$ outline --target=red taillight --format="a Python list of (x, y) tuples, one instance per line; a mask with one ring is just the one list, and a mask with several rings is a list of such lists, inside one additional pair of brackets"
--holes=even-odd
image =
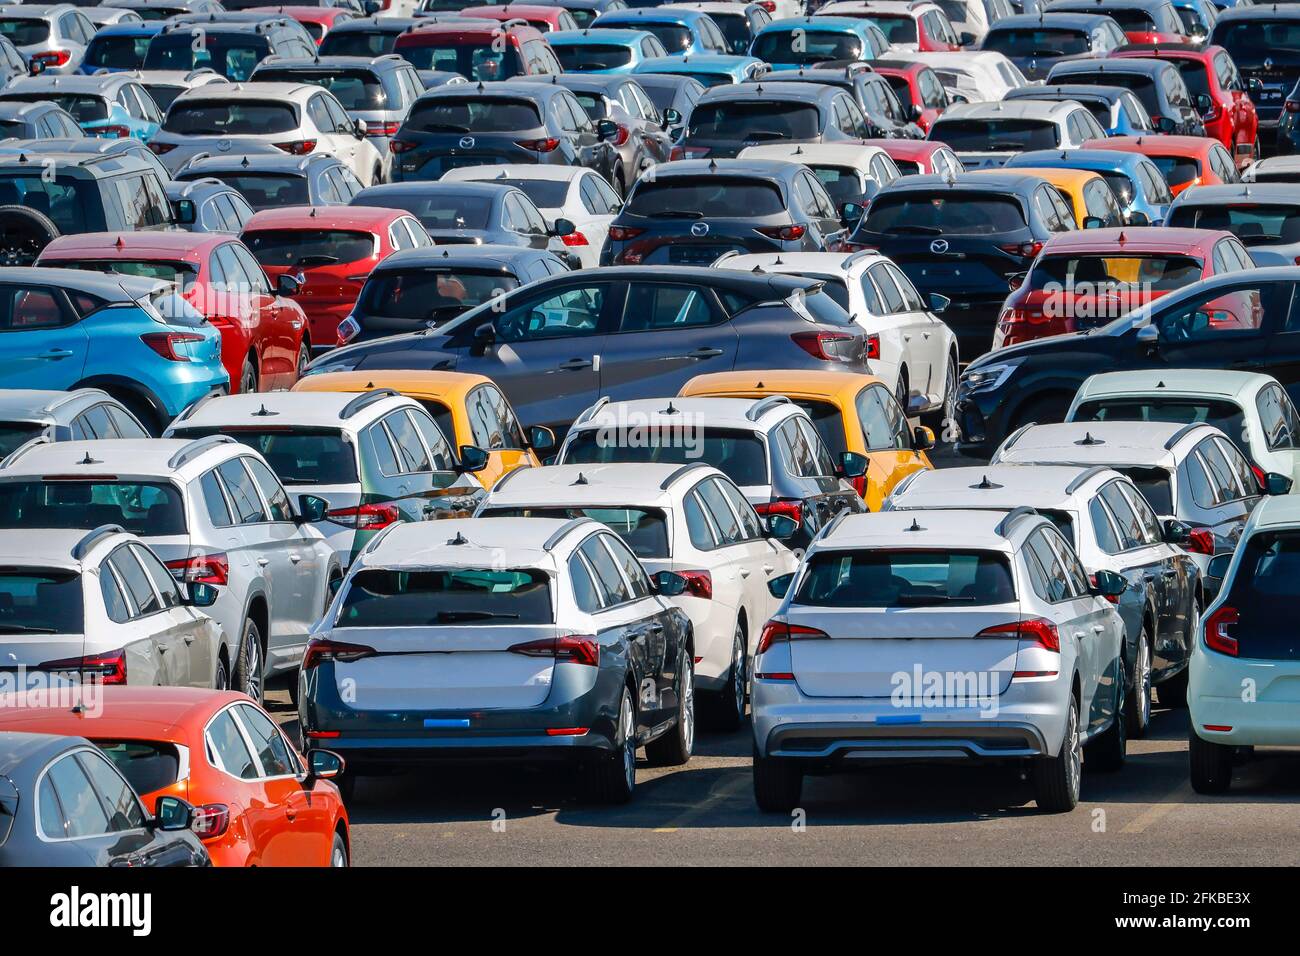
[(867, 477), (865, 473), (864, 474), (852, 477), (849, 480), (856, 493), (861, 497), (865, 499), (867, 494)]
[(586, 246), (590, 244), (584, 234), (580, 231), (576, 231), (565, 236), (561, 237), (562, 244), (566, 246)]
[(622, 146), (626, 144), (630, 135), (630, 130), (625, 124), (617, 124), (617, 132), (612, 144), (618, 146)]
[(176, 144), (155, 142), (148, 143), (150, 149), (157, 155), (164, 155), (170, 152), (176, 148)]
[(513, 645), (507, 648), (508, 652), (529, 656), (553, 658), (557, 663), (572, 663), (594, 667), (599, 665), (599, 645), (594, 636), (578, 635), (570, 635), (553, 638), (542, 639)]
[(367, 122), (367, 136), (392, 136), (396, 134), (401, 124), (398, 122), (389, 122), (383, 123)]
[(404, 153), (415, 148), (418, 144), (412, 141), (399, 139), (394, 139), (389, 142), (389, 149), (391, 153), (398, 154)]
[(553, 137), (519, 141), (515, 144), (527, 150), (544, 153), (548, 153), (553, 151), (558, 148), (560, 144), (560, 139)]
[(166, 562), (166, 567), (183, 582), (226, 586), (229, 580), (229, 563), (227, 554), (223, 552), (193, 554), (186, 558)]
[(131, 136), (131, 130), (125, 126), (117, 125), (108, 125), (110, 126), (98, 127), (94, 131), (97, 135), (105, 137), (126, 138)]
[(778, 500), (769, 502), (756, 504), (755, 509), (757, 513), (764, 516), (775, 515), (781, 515), (789, 517), (798, 523), (802, 524), (802, 502), (795, 500)]
[(588, 728), (584, 727), (571, 727), (567, 728), (547, 728), (545, 733), (549, 736), (580, 736), (588, 733)]
[(205, 341), (205, 336), (192, 333), (160, 332), (158, 333), (148, 333), (140, 336), (141, 341), (161, 357), (169, 361), (182, 362), (191, 362), (192, 358), (177, 351), (177, 347), (186, 343), (199, 343)]
[(304, 736), (308, 739), (335, 739), (341, 737), (341, 732), (336, 730), (326, 731), (311, 731), (309, 730), (304, 732)]
[(646, 229), (621, 226), (611, 226), (608, 231), (608, 235), (611, 240), (618, 241), (627, 241), (643, 234)]
[(41, 62), (46, 69), (53, 67), (66, 65), (70, 60), (71, 56), (71, 52), (67, 50), (55, 50), (49, 51), (37, 52), (30, 55), (29, 62)]
[(880, 359), (881, 355), (880, 346), (880, 338), (879, 334), (871, 334), (867, 336), (867, 346), (866, 357), (869, 359)]
[(327, 519), (335, 523), (358, 530), (373, 531), (379, 530), (401, 520), (401, 513), (395, 504), (367, 504), (351, 508), (332, 509), (326, 513)]
[(1029, 258), (1037, 257), (1043, 246), (1043, 242), (1039, 241), (1030, 241), (1028, 242), (1005, 244), (998, 246), (1001, 250), (1009, 254)]
[(76, 672), (105, 685), (125, 685), (127, 681), (127, 666), (124, 648), (100, 654), (49, 661), (38, 666), (40, 670), (64, 672)]
[[(1266, 474), (1262, 468), (1256, 464), (1251, 463), (1250, 468), (1260, 491), (1266, 490), (1267, 485), (1267, 478)], [(1300, 263), (1300, 257), (1297, 257), (1297, 262)]]
[(1236, 657), (1239, 651), (1238, 641), (1229, 635), (1228, 628), (1239, 622), (1239, 612), (1234, 606), (1222, 605), (1206, 619), (1204, 627), (1204, 640), (1207, 647), (1225, 655)]
[(317, 146), (317, 141), (313, 139), (305, 139), (289, 142), (277, 143), (273, 144), (278, 148), (292, 155), (299, 156), (304, 156), (313, 152)]
[(806, 640), (829, 639), (829, 634), (818, 629), (804, 626), (775, 621), (769, 621), (764, 626), (755, 652), (757, 656), (764, 653), (777, 643), (786, 643), (793, 640)]
[(710, 147), (688, 146), (674, 146), (670, 153), (670, 160), (672, 161), (701, 158), (707, 155), (710, 151)]
[(1289, 99), (1285, 101), (1284, 106), (1285, 111), (1292, 113), (1300, 112), (1300, 101), (1292, 100)]
[(853, 341), (854, 336), (848, 333), (834, 332), (798, 332), (791, 335), (792, 341), (809, 354), (815, 358), (826, 361), (844, 362), (849, 360), (849, 356), (841, 355), (835, 347), (834, 343), (841, 343)]
[(1187, 542), (1183, 546), (1186, 552), (1211, 556), (1215, 555), (1215, 541), (1213, 532), (1209, 529), (1202, 528), (1193, 530), (1189, 533)]
[(227, 831), (230, 821), (230, 811), (228, 806), (223, 804), (208, 804), (195, 808), (192, 817), (191, 830), (201, 839), (211, 839), (221, 836)]
[(370, 646), (340, 642), (324, 639), (312, 639), (307, 645), (301, 667), (304, 672), (324, 662), (335, 662), (350, 663), (374, 655), (378, 652)]
[(839, 244), (839, 249), (836, 251), (849, 252), (857, 252), (861, 251), (878, 252), (877, 247), (873, 247), (859, 242), (847, 240), (842, 240)]
[(686, 593), (693, 597), (712, 600), (713, 595), (713, 585), (711, 573), (706, 570), (688, 570), (675, 572), (687, 581)]
[(781, 241), (793, 241), (802, 238), (806, 232), (806, 226), (799, 224), (759, 228), (757, 231), (768, 238)]
[(1059, 653), (1060, 649), (1059, 633), (1054, 623), (1042, 618), (1033, 618), (986, 628), (974, 636), (978, 638), (1006, 638), (1013, 637), (1036, 644), (1047, 650)]
[(758, 4), (769, 13), (774, 13), (777, 5), (775, 0), (757, 0)]

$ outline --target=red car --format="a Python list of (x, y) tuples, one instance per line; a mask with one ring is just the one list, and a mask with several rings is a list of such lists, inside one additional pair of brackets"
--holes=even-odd
[(941, 142), (928, 140), (882, 139), (864, 139), (856, 142), (881, 148), (894, 160), (902, 175), (913, 175), (942, 174), (950, 170), (954, 176), (964, 173), (964, 167), (951, 148)]
[(338, 326), (351, 311), (374, 265), (394, 252), (404, 249), (433, 245), (426, 230), (409, 212), (379, 207), (334, 205), (313, 207), (300, 206), (258, 211), (246, 224), (240, 237), (274, 284), (284, 276), (301, 276), (305, 279), (299, 299), (306, 313), (313, 348), (321, 348), (339, 345)]
[(232, 393), (291, 388), (311, 358), (311, 341), (303, 308), (289, 296), (299, 293), (294, 279), (268, 282), (252, 253), (237, 238), (223, 233), (169, 232), (84, 233), (57, 237), (40, 254), (39, 265), (90, 269), (178, 281), (185, 298), (221, 332), (222, 362), (230, 377)]
[(526, 24), (514, 24), (485, 21), (481, 27), (460, 21), (420, 25), (400, 34), (395, 43), (394, 51), (420, 70), (439, 70), (459, 73), (469, 81), (496, 81), (522, 75), (551, 75), (563, 72), (563, 68), (538, 30)]
[(325, 35), (332, 29), (342, 23), (354, 19), (354, 15), (346, 9), (333, 7), (299, 6), (287, 5), (285, 6), (268, 6), (248, 8), (253, 12), (264, 12), (274, 14), (282, 14), (299, 22), (313, 38), (316, 45), (320, 45)]
[(1259, 157), (1258, 138), (1258, 120), (1255, 107), (1246, 90), (1246, 86), (1228, 52), (1222, 46), (1210, 45), (1202, 47), (1191, 44), (1139, 44), (1122, 47), (1110, 53), (1111, 57), (1134, 57), (1158, 59), (1170, 62), (1177, 66), (1202, 115), (1207, 135), (1217, 139), (1232, 155), (1238, 169), (1243, 169)]
[(891, 60), (874, 60), (871, 65), (874, 71), (885, 77), (904, 107), (911, 111), (911, 117), (923, 131), (928, 133), (932, 124), (943, 112), (949, 104), (947, 94), (939, 78), (933, 69), (923, 63)]
[(1116, 21), (1130, 44), (1176, 44), (1191, 43), (1191, 38), (1184, 33), (1185, 27), (1174, 6), (1167, 0), (1069, 0), (1051, 3), (1051, 12), (1066, 12), (1107, 15)]
[(1247, 268), (1250, 260), (1244, 246), (1229, 232), (1197, 229), (1128, 227), (1078, 230), (1058, 234), (1049, 239), (1027, 273), (1011, 280), (1013, 291), (1004, 304), (994, 333), (993, 349), (1048, 336), (1095, 328), (1162, 296), (1220, 272)]
[(501, 22), (521, 19), (543, 34), (561, 30), (574, 30), (580, 27), (570, 12), (562, 6), (552, 7), (522, 3), (516, 4), (469, 7), (459, 12), (456, 16), (484, 18)]

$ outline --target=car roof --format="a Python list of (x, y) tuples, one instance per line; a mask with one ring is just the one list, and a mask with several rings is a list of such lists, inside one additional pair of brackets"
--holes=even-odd
[(1028, 167), (1059, 166), (1069, 166), (1076, 163), (1089, 168), (1094, 165), (1110, 169), (1132, 167), (1148, 159), (1141, 153), (1117, 150), (1077, 148), (1073, 149), (1044, 149), (1027, 151), (1017, 154), (1010, 159), (1006, 168), (1014, 169)]
[(267, 152), (244, 153), (245, 144), (234, 144), (230, 153), (203, 153), (191, 158), (175, 175), (189, 177), (197, 174), (202, 177), (212, 177), (216, 172), (246, 170), (250, 176), (270, 172), (283, 173), (301, 172), (305, 175), (315, 166), (328, 166), (345, 165), (336, 156), (326, 153), (312, 153), (302, 157), (289, 155), (273, 147)]
[(76, 9), (75, 4), (57, 3), (55, 4), (20, 4), (0, 6), (0, 16), (30, 14), (32, 18), (42, 18), (62, 13), (72, 9)]
[(1104, 466), (992, 464), (979, 466), (966, 466), (916, 472), (890, 499), (890, 508), (894, 510), (945, 509), (952, 507), (1007, 510), (1022, 506), (1041, 508), (1063, 508), (1085, 496), (1090, 496), (1099, 485), (1121, 475)]
[(1300, 171), (1300, 155), (1276, 155), (1263, 158), (1254, 164), (1254, 168), (1259, 171), (1271, 172), (1278, 171)]
[[(352, 428), (363, 427), (375, 419), (397, 408), (412, 407), (413, 401), (400, 395), (377, 394), (360, 403), (358, 393), (292, 391), (228, 395), (215, 397), (201, 403), (171, 424), (173, 429), (204, 429), (216, 426), (257, 428), (270, 425), (283, 426), (337, 428)], [(351, 407), (355, 410), (345, 419), (342, 414)]]
[(673, 503), (672, 485), (685, 481), (692, 485), (706, 477), (723, 474), (719, 470), (702, 462), (687, 465), (655, 463), (583, 463), (517, 469), (500, 481), (488, 500), (488, 507), (534, 506), (567, 507), (665, 506)]
[(1149, 369), (1138, 371), (1119, 371), (1094, 374), (1084, 381), (1076, 396), (1076, 404), (1086, 399), (1130, 395), (1149, 395), (1208, 396), (1247, 400), (1261, 388), (1277, 381), (1272, 376), (1263, 373), (1221, 369)]
[(1250, 521), (1254, 529), (1269, 527), (1290, 526), (1300, 525), (1300, 495), (1268, 495), (1260, 499), (1252, 513)]
[(413, 195), (422, 196), (449, 194), (495, 198), (502, 196), (511, 191), (516, 191), (514, 187), (489, 182), (450, 180), (417, 180), (409, 182), (383, 183), (364, 188), (353, 197), (352, 202), (358, 204), (342, 208), (360, 208), (359, 199), (371, 200), (383, 196)]
[(201, 255), (218, 245), (236, 240), (235, 236), (223, 233), (195, 233), (179, 230), (171, 231), (76, 233), (56, 237), (42, 252), (42, 256), (55, 254), (65, 257), (71, 254), (91, 259), (136, 258), (142, 256), (168, 257), (182, 255)]
[[(1050, 76), (1064, 76), (1093, 73), (1102, 74), (1109, 73), (1136, 73), (1148, 75), (1177, 67), (1167, 61), (1151, 58), (1124, 57), (1112, 59), (1086, 59), (1066, 61), (1059, 61), (1051, 67)], [(1052, 82), (1047, 85), (1058, 85)]]
[[(1102, 100), (1111, 104), (1122, 98), (1124, 93), (1130, 92), (1126, 87), (1116, 86), (1081, 84), (1056, 83), (1049, 85), (1026, 86), (1007, 91), (1003, 100), (1046, 99), (1053, 96), (1063, 99), (1078, 99), (1082, 98)], [(998, 21), (999, 26), (1006, 21)]]
[[(492, 164), (481, 166), (459, 167), (457, 172), (461, 174), (446, 182), (490, 182), (495, 179), (520, 179), (546, 181), (572, 182), (594, 172), (589, 167), (527, 164)], [(481, 178), (461, 179), (460, 175), (472, 175)], [(629, 79), (624, 75), (622, 79)]]
[(1085, 141), (1084, 148), (1132, 150), (1148, 154), (1193, 157), (1201, 157), (1218, 143), (1217, 139), (1194, 136), (1146, 134), (1137, 136), (1118, 136)]
[(50, 421), (54, 410), (65, 403), (82, 401), (88, 402), (108, 399), (107, 393), (97, 388), (85, 388), (68, 391), (12, 388), (0, 388), (0, 420), (9, 422), (18, 421), (41, 422)]
[(778, 160), (737, 158), (717, 160), (698, 159), (690, 160), (679, 160), (655, 166), (655, 182), (671, 178), (706, 175), (719, 175), (757, 179), (785, 181), (798, 174), (803, 167), (800, 163)]
[(15, 78), (0, 93), (0, 94), (45, 92), (53, 94), (64, 93), (110, 97), (114, 95), (113, 91), (126, 83), (138, 82), (135, 78), (123, 73), (85, 75), (41, 75)]
[(322, 90), (320, 86), (305, 83), (255, 82), (246, 81), (226, 84), (209, 84), (188, 89), (179, 95), (187, 102), (204, 99), (226, 99), (231, 98), (273, 100), (289, 100), (293, 106), (296, 102)]
[(1244, 183), (1199, 185), (1190, 187), (1176, 198), (1178, 205), (1222, 205), (1235, 200), (1245, 201), (1249, 203), (1264, 202), (1281, 205), (1300, 205), (1300, 192), (1294, 183), (1280, 182)]
[(508, 270), (512, 271), (522, 265), (525, 261), (554, 255), (548, 251), (526, 247), (493, 244), (455, 244), (451, 245), (434, 245), (397, 251), (375, 264), (374, 271), (379, 271), (425, 267), (478, 268)]
[(807, 164), (821, 162), (866, 167), (872, 158), (880, 154), (888, 155), (881, 147), (844, 143), (802, 144), (788, 143), (767, 143), (746, 147), (744, 159), (787, 159), (793, 162)]
[(850, 404), (863, 387), (884, 383), (874, 375), (841, 371), (768, 369), (709, 373), (696, 376), (683, 386), (681, 395), (704, 397), (705, 392), (715, 395), (784, 395), (806, 398), (826, 397)]
[(398, 218), (410, 218), (412, 214), (405, 210), (366, 205), (293, 206), (261, 210), (255, 213), (244, 225), (243, 232), (265, 229), (317, 229), (321, 228), (382, 230)]
[(995, 193), (1013, 193), (1019, 196), (1026, 196), (1043, 181), (1041, 177), (1030, 174), (1023, 174), (1014, 169), (999, 168), (977, 176), (967, 173), (958, 174), (950, 180), (938, 175), (915, 175), (902, 177), (881, 190), (878, 197), (886, 192), (959, 189), (967, 191), (977, 191)]
[(941, 515), (931, 512), (930, 517), (916, 512), (889, 511), (872, 513), (847, 514), (827, 527), (811, 546), (813, 551), (867, 548), (884, 548), (894, 550), (917, 548), (953, 549), (964, 548), (981, 551), (1013, 552), (1012, 543), (999, 532), (1006, 513), (996, 511), (945, 509)]
[(1086, 4), (1088, 8), (1103, 11), (1107, 9), (1153, 9), (1167, 5), (1168, 0), (1050, 0), (1043, 9), (1049, 13), (1064, 9), (1077, 9)]
[(1083, 108), (1077, 102), (1069, 100), (1030, 100), (1018, 100), (956, 104), (947, 108), (935, 123), (941, 123), (954, 119), (964, 120), (981, 119), (1034, 119), (1062, 121), (1067, 113)]
[(1230, 23), (1239, 20), (1255, 20), (1274, 19), (1291, 20), (1300, 19), (1300, 9), (1284, 3), (1280, 4), (1275, 2), (1270, 4), (1246, 5), (1236, 5), (1220, 11), (1215, 26), (1222, 22)]
[(124, 739), (190, 742), (209, 716), (229, 704), (250, 699), (239, 692), (175, 686), (126, 685), (100, 688), (97, 697), (103, 709), (92, 718), (68, 708), (65, 692), (36, 691), (24, 695), (22, 707), (4, 707), (4, 698), (0, 696), (0, 713), (5, 716), (0, 725), (7, 735), (20, 728), (37, 727), (54, 733), (98, 739)]
[(879, 147), (893, 158), (908, 160), (919, 160), (930, 156), (941, 149), (950, 149), (944, 144), (933, 140), (885, 139), (868, 139), (858, 141), (864, 144)]
[(495, 33), (518, 33), (524, 36), (542, 37), (541, 33), (526, 23), (502, 23), (494, 19), (469, 17), (453, 21), (441, 21), (422, 18), (416, 26), (404, 32), (402, 36), (408, 36), (413, 38), (436, 37), (447, 35), (456, 36), (475, 36), (481, 34), (491, 35)]
[(695, 24), (708, 15), (702, 11), (678, 7), (665, 8), (659, 7), (639, 7), (604, 12), (592, 22), (597, 25), (602, 22), (633, 21), (643, 20), (653, 22), (662, 22)]
[(462, 396), (480, 384), (491, 384), (492, 380), (486, 376), (475, 373), (444, 370), (408, 369), (375, 369), (371, 370), (318, 373), (300, 378), (293, 388), (293, 392), (367, 392), (377, 388), (390, 388), (403, 394), (426, 398), (434, 396)]
[[(999, 454), (1003, 462), (1033, 462), (1037, 456), (1046, 456), (1053, 460), (1073, 463), (1171, 467), (1176, 461), (1176, 446), (1191, 437), (1199, 440), (1204, 434), (1192, 435), (1187, 429), (1219, 434), (1218, 429), (1202, 424), (1189, 426), (1177, 423), (1114, 421), (1043, 424), (1030, 427), (1008, 439)], [(1165, 446), (1177, 437), (1175, 448)]]
[(393, 68), (399, 68), (408, 62), (397, 54), (390, 53), (373, 56), (335, 55), (324, 55), (313, 57), (288, 57), (270, 56), (262, 60), (254, 70), (253, 82), (262, 82), (255, 79), (257, 72), (274, 69), (316, 71), (333, 69), (344, 70), (355, 70)]
[[(761, 432), (768, 428), (764, 421), (775, 423), (799, 411), (793, 403), (769, 402), (763, 399), (703, 397), (674, 397), (620, 401), (594, 405), (574, 422), (573, 430), (628, 427), (625, 423), (634, 422), (645, 427), (667, 427), (689, 422), (699, 428), (703, 422), (709, 427)], [(761, 405), (765, 406), (757, 419), (749, 418)]]
[(1082, 251), (1108, 253), (1143, 252), (1166, 252), (1177, 253), (1208, 252), (1220, 240), (1233, 237), (1230, 231), (1169, 227), (1150, 228), (1109, 227), (1107, 228), (1073, 230), (1053, 235), (1044, 247), (1044, 254), (1051, 254)]
[(653, 35), (648, 31), (632, 29), (624, 29), (602, 28), (594, 30), (590, 27), (579, 30), (552, 31), (545, 36), (549, 44), (589, 45), (594, 44), (619, 45), (634, 45)]
[[(9, 776), (15, 773), (20, 766), (29, 763), (42, 766), (47, 763), (55, 756), (75, 747), (82, 742), (79, 738), (61, 735), (18, 732), (0, 733), (0, 775)], [(12, 712), (17, 708), (5, 708)]]
[(1104, 14), (1069, 11), (1053, 11), (1047, 10), (1042, 13), (1019, 14), (998, 19), (990, 25), (989, 32), (1005, 30), (1041, 27), (1050, 27), (1068, 29), (1092, 30), (1103, 25), (1112, 18)]
[[(810, 252), (740, 253), (721, 256), (712, 267), (749, 271), (771, 272), (781, 274), (798, 274), (808, 271), (831, 274), (846, 273), (887, 258), (876, 251), (863, 250), (855, 253), (831, 252)], [(850, 373), (833, 373), (837, 375)]]
[(128, 299), (139, 299), (172, 285), (162, 280), (116, 275), (107, 275), (85, 270), (38, 267), (0, 267), (0, 282), (9, 282), (21, 284), (38, 283), (90, 294), (114, 303), (126, 303)]
[[(148, 36), (161, 32), (165, 24), (161, 21), (133, 21), (129, 22), (110, 24), (99, 28), (96, 32), (95, 36)], [(120, 12), (132, 12), (124, 9)]]
[(861, 36), (869, 27), (865, 21), (855, 17), (823, 16), (810, 16), (792, 17), (775, 20), (761, 28), (760, 34), (770, 32), (787, 32), (803, 28), (811, 28), (834, 32), (852, 33)]
[(1179, 59), (1210, 60), (1215, 53), (1223, 48), (1216, 45), (1200, 46), (1188, 43), (1141, 43), (1137, 44), (1127, 44), (1111, 51), (1110, 56), (1119, 57), (1130, 57), (1151, 54), (1158, 58), (1162, 55)]
[(719, 101), (756, 99), (763, 100), (782, 100), (818, 103), (843, 93), (839, 88), (824, 84), (804, 82), (769, 82), (761, 79), (750, 83), (721, 85), (709, 88), (696, 107)]
[[(1102, 178), (1096, 171), (1078, 169), (1062, 166), (1037, 168), (1017, 166), (1015, 169), (1031, 176), (1035, 176), (1045, 180), (1060, 189), (1075, 191), (1079, 191), (1090, 181)], [(971, 170), (966, 174), (973, 176), (985, 176), (992, 172), (1001, 172), (997, 170)]]
[[(454, 567), (499, 568), (504, 563), (507, 568), (558, 568), (557, 560), (550, 550), (577, 527), (605, 527), (587, 519), (502, 518), (445, 519), (435, 522), (408, 522), (393, 525), (359, 557), (358, 562), (367, 567), (400, 568)], [(560, 556), (567, 557), (569, 551), (563, 550)]]
[[(31, 447), (16, 460), (10, 459), (6, 467), (0, 471), (0, 479), (56, 474), (72, 476), (125, 475), (189, 481), (212, 464), (206, 452), (228, 443), (216, 442), (181, 462), (173, 463), (177, 455), (193, 443), (191, 438), (178, 439), (108, 439), (40, 444)], [(249, 451), (230, 441), (228, 448)]]
[(646, 72), (654, 72), (674, 69), (687, 71), (696, 70), (700, 72), (716, 71), (720, 70), (729, 72), (738, 71), (750, 65), (765, 62), (755, 57), (744, 55), (709, 53), (707, 54), (681, 54), (648, 58), (637, 65), (636, 69)]

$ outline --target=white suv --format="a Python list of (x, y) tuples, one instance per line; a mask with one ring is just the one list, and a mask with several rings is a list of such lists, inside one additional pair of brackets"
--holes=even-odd
[(1118, 769), (1126, 756), (1122, 669), (1123, 624), (1108, 597), (1120, 594), (1124, 581), (1102, 570), (1092, 586), (1073, 550), (1050, 520), (1025, 507), (1007, 513), (965, 510), (844, 515), (828, 526), (807, 551), (778, 614), (763, 628), (753, 677), (754, 789), (760, 809), (786, 812), (798, 805), (804, 773), (888, 760), (1029, 762), (1041, 810), (1068, 811), (1078, 803), (1083, 747), (1087, 743), (1090, 769)]
[(225, 436), (214, 436), (199, 440), (104, 440), (28, 446), (0, 466), (0, 527), (7, 529), (121, 526), (141, 537), (180, 582), (216, 586), (218, 596), (208, 612), (222, 630), (220, 651), (233, 687), (260, 701), (266, 676), (292, 672), (299, 664), (310, 631), (328, 604), (330, 580), (342, 577), (338, 559), (308, 519), (323, 515), (327, 502), (307, 494), (294, 504), (261, 455)]
[(227, 673), (220, 654), (221, 630), (199, 608), (209, 606), (215, 595), (209, 586), (193, 585), (183, 594), (158, 558), (138, 538), (113, 525), (90, 530), (34, 530), (32, 526), (0, 532), (0, 647), (5, 667), (90, 677), (107, 685), (185, 685), (208, 688), (225, 686)]
[(713, 722), (721, 729), (735, 729), (744, 718), (749, 658), (761, 627), (778, 605), (768, 589), (768, 582), (795, 569), (797, 558), (778, 538), (792, 535), (797, 527), (791, 518), (777, 515), (762, 521), (736, 485), (717, 469), (700, 462), (681, 466), (648, 464), (568, 465), (519, 470), (501, 479), (477, 512), (482, 517), (591, 517), (615, 530), (652, 575), (662, 570), (673, 571), (688, 581), (686, 592), (670, 599), (690, 616), (695, 638), (696, 687), (709, 692)]

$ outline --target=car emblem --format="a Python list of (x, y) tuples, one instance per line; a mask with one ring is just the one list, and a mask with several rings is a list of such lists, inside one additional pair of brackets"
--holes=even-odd
[(224, 152), (228, 152), (231, 147), (231, 142), (227, 139), (221, 139), (216, 144), (219, 151)]
[(475, 141), (474, 137), (468, 136), (460, 138), (459, 146), (464, 149), (471, 149), (475, 146)]
[(947, 252), (949, 248), (949, 244), (947, 240), (943, 239), (935, 239), (930, 245), (931, 251), (936, 254), (943, 254)]
[(702, 237), (707, 235), (709, 231), (709, 224), (702, 222), (697, 222), (691, 225), (691, 234), (696, 237)]
[(1263, 62), (1263, 67), (1265, 71), (1271, 71), (1274, 65), (1274, 61), (1270, 58), (1266, 57)]

